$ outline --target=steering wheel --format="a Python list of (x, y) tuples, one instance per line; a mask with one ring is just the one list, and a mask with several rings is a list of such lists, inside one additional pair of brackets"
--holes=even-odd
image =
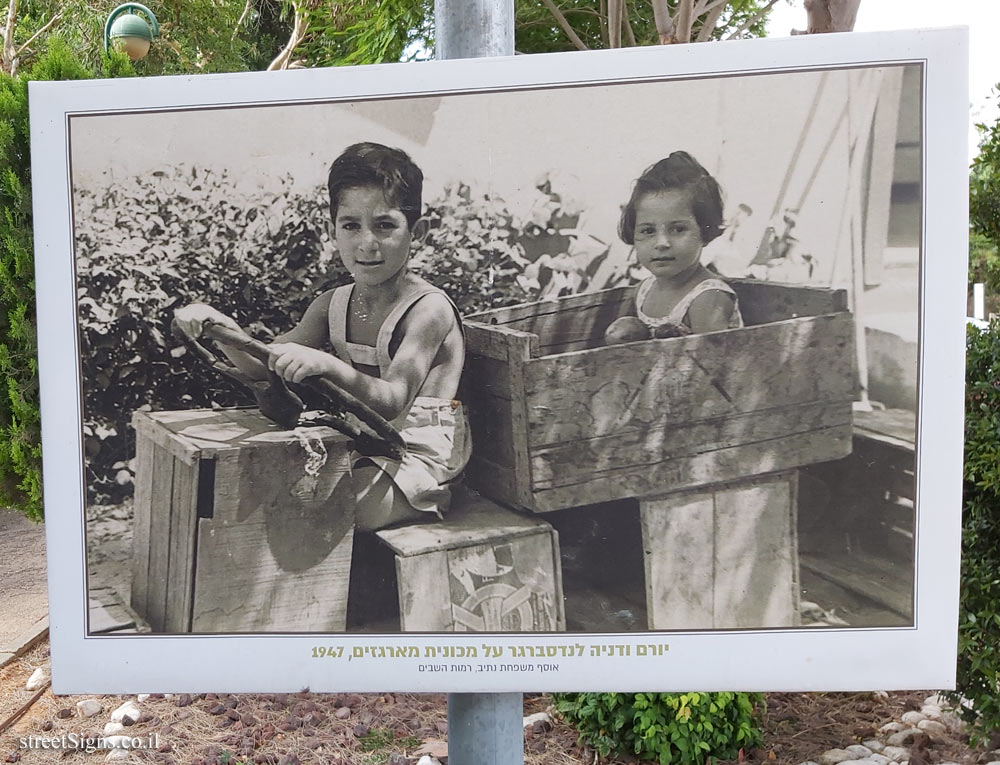
[[(305, 406), (301, 399), (288, 385), (285, 380), (269, 369), (267, 380), (255, 380), (208, 350), (195, 338), (186, 333), (174, 319), (170, 324), (173, 334), (213, 368), (247, 386), (254, 395), (263, 414), (283, 427), (291, 429), (301, 424), (316, 425), (327, 425), (352, 438), (358, 451), (368, 456), (384, 456), (399, 461), (407, 451), (403, 440), (393, 425), (362, 401), (329, 380), (319, 377), (306, 378), (301, 384), (320, 394), (330, 404), (320, 416), (302, 421)], [(266, 365), (269, 355), (267, 346), (243, 332), (212, 321), (203, 323), (203, 334), (214, 341), (222, 343), (247, 354)]]

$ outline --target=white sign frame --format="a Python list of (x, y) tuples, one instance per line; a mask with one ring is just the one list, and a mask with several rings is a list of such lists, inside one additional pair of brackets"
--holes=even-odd
[[(833, 35), (523, 57), (286, 72), (30, 84), (32, 160), (53, 683), (55, 693), (346, 691), (507, 692), (539, 687), (554, 691), (833, 690), (954, 687), (960, 547), (967, 224), (967, 29)], [(922, 248), (917, 449), (915, 614), (912, 626), (893, 628), (844, 628), (620, 633), (317, 635), (87, 635), (81, 389), (74, 278), (68, 123), (72, 116), (110, 112), (148, 112), (323, 100), (363, 100), (414, 95), (574, 87), (591, 83), (700, 80), (749, 75), (917, 63), (923, 71)], [(475, 659), (435, 661), (425, 658), (457, 646), (476, 648)], [(330, 647), (341, 658), (316, 658), (317, 646)], [(329, 147), (331, 160), (342, 147)], [(668, 650), (645, 650), (652, 643)]]

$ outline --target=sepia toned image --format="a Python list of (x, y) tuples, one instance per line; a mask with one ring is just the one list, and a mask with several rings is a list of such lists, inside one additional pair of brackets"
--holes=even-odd
[[(53, 659), (61, 668), (60, 691), (229, 688), (251, 690), (513, 691), (530, 686), (558, 690), (945, 687), (954, 671), (961, 481), (961, 339), (965, 278), (952, 266), (965, 234), (964, 97), (952, 86), (961, 30), (710, 46), (341, 69), (102, 84), (42, 83), (31, 90), (39, 284), (39, 331), (46, 469), (49, 545)], [(111, 661), (138, 668), (126, 683), (94, 669)]]
[[(69, 124), (87, 487), (90, 632), (588, 632), (824, 626), (886, 627), (914, 624), (914, 458), (920, 258), (922, 67), (914, 64), (409, 98), (73, 116)], [(436, 506), (412, 519), (355, 525), (358, 460), (368, 460), (355, 414), (330, 416), (343, 402), (317, 397), (289, 416), (260, 414), (250, 381), (217, 372), (228, 361), (170, 332), (175, 309), (207, 303), (244, 327), (267, 363), (266, 344), (295, 327), (318, 295), (351, 282), (330, 211), (326, 173), (339, 153), (361, 142), (402, 149), (423, 172), (422, 205), (405, 267), (445, 293), (465, 319), (465, 370), (453, 410), (471, 424), (471, 454), (462, 478), (446, 477)], [(648, 202), (673, 194), (700, 231), (682, 279), (663, 269), (645, 235)], [(730, 311), (715, 324), (688, 306), (705, 291)], [(638, 320), (650, 292), (675, 314), (669, 322)], [(705, 212), (705, 183), (716, 184), (722, 209)], [(669, 292), (686, 279), (699, 290), (681, 299)], [(333, 355), (337, 346), (328, 336), (316, 347)], [(143, 152), (121, 151), (142, 134)], [(623, 210), (639, 210), (628, 232)]]

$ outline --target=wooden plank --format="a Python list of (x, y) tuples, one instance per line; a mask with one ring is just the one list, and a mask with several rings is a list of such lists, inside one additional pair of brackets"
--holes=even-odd
[(631, 497), (646, 497), (738, 479), (746, 476), (769, 473), (840, 458), (850, 453), (851, 431), (849, 426), (833, 427), (820, 439), (816, 433), (789, 436), (769, 443), (767, 448), (760, 444), (750, 444), (662, 462), (654, 468), (643, 466), (596, 476), (569, 486), (548, 488), (536, 487), (530, 504), (524, 506), (536, 512), (545, 512)]
[(603, 305), (620, 303), (629, 299), (634, 287), (625, 286), (594, 292), (580, 294), (554, 299), (539, 301), (501, 308), (470, 315), (466, 319), (494, 326), (503, 326), (529, 322), (537, 318), (567, 312), (571, 313)]
[(189, 470), (191, 468), (161, 449), (156, 454), (156, 464), (151, 491), (149, 537), (149, 562), (146, 592), (146, 610), (140, 613), (148, 622), (152, 631), (161, 633), (165, 628), (167, 592), (169, 584), (169, 561), (171, 504), (173, 495), (174, 472), (178, 464)]
[(152, 493), (154, 473), (159, 462), (156, 457), (156, 444), (143, 432), (137, 430), (136, 451), (136, 472), (134, 501), (131, 570), (131, 588), (130, 601), (132, 608), (141, 614), (145, 614), (148, 606), (148, 586), (150, 547), (150, 532)]
[(462, 322), (466, 335), (466, 344), (467, 352), (476, 355), (503, 361), (508, 357), (510, 344), (517, 342), (524, 343), (532, 352), (532, 356), (538, 356), (538, 338), (533, 333), (522, 331), (516, 328), (494, 325), (489, 322), (481, 322), (468, 319)]
[(860, 435), (913, 449), (915, 441), (916, 421), (916, 413), (910, 410), (898, 409), (887, 409), (868, 412), (860, 411), (855, 413), (854, 420), (856, 429)]
[(559, 631), (566, 631), (565, 599), (562, 582), (561, 550), (560, 550), (558, 530), (552, 528), (550, 534), (551, 552), (554, 568), (554, 575), (557, 588), (555, 593), (557, 629)]
[(451, 632), (454, 627), (449, 591), (446, 585), (448, 581), (448, 551), (438, 551), (411, 558), (396, 557), (397, 580), (399, 587), (399, 606), (401, 631), (406, 632)]
[(193, 464), (198, 458), (201, 450), (196, 446), (188, 442), (180, 440), (150, 417), (154, 413), (134, 412), (132, 421), (136, 434), (137, 444), (140, 438), (149, 439), (167, 453), (189, 464)]
[(451, 510), (444, 519), (427, 523), (418, 523), (377, 531), (376, 536), (397, 554), (406, 557), (416, 556), (433, 551), (454, 549), (549, 532), (552, 527), (544, 521), (503, 507), (484, 497), (468, 491), (456, 489)]
[(168, 586), (164, 630), (168, 632), (190, 632), (195, 554), (195, 543), (197, 524), (198, 479), (199, 465), (189, 466), (177, 461), (174, 467), (175, 476), (170, 519), (168, 562)]
[(318, 632), (343, 632), (346, 627), (346, 611), (353, 538), (353, 525), (323, 557), (301, 568), (290, 568), (296, 561), (284, 558), (279, 563), (268, 539), (268, 532), (274, 528), (259, 511), (241, 523), (221, 522), (214, 519), (200, 519), (199, 524), (198, 554), (192, 615), (192, 633)]
[(671, 339), (648, 341), (526, 361), (525, 382), (529, 436), (532, 447), (614, 434), (650, 423), (671, 424), (754, 411), (780, 402), (784, 404), (851, 400), (854, 391), (853, 324), (848, 315), (832, 315), (779, 322), (771, 325)]
[(710, 492), (682, 494), (640, 500), (640, 520), (642, 532), (646, 583), (647, 618), (649, 630), (709, 629), (714, 626), (714, 547), (713, 498)]
[(532, 499), (532, 480), (529, 447), (526, 381), (527, 364), (532, 357), (537, 354), (537, 338), (533, 336), (517, 338), (511, 338), (511, 342), (508, 346), (508, 364), (510, 369), (511, 393), (510, 425), (513, 448), (513, 472), (514, 482), (513, 493), (517, 498), (517, 505), (527, 507)]
[(534, 489), (568, 485), (604, 473), (644, 466), (654, 471), (661, 462), (746, 444), (761, 444), (764, 449), (770, 449), (773, 441), (791, 435), (816, 433), (818, 438), (826, 438), (830, 428), (851, 425), (851, 401), (813, 403), (768, 409), (751, 413), (678, 424), (654, 422), (642, 429), (633, 429), (612, 435), (569, 442), (532, 450), (532, 472)]
[(125, 609), (121, 604), (101, 597), (94, 597), (93, 592), (88, 601), (89, 623), (89, 634), (104, 634), (124, 630), (135, 627), (135, 619)]
[(749, 482), (741, 486), (715, 492), (714, 624), (716, 628), (753, 628), (797, 626), (799, 617), (796, 559), (792, 519), (795, 509), (792, 504), (794, 475), (785, 474), (762, 482)]
[(558, 604), (562, 596), (561, 585), (556, 579), (552, 554), (551, 537), (547, 531), (542, 530), (530, 536), (510, 540), (497, 538), (483, 544), (448, 550), (448, 583), (446, 588), (438, 582), (437, 590), (448, 589), (456, 632), (517, 632), (554, 631), (558, 629)]
[(868, 599), (891, 610), (912, 622), (914, 613), (913, 606), (914, 591), (913, 586), (914, 569), (910, 566), (900, 566), (893, 562), (881, 560), (875, 557), (847, 556), (837, 558), (827, 555), (807, 554), (803, 553), (800, 563), (803, 568), (855, 594)]
[(751, 279), (729, 279), (729, 283), (737, 293), (741, 312), (746, 324), (752, 326), (801, 317), (817, 316), (848, 311), (847, 290), (799, 286)]

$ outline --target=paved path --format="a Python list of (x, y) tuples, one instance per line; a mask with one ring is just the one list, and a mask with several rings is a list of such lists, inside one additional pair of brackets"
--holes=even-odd
[[(20, 513), (0, 508), (0, 654), (9, 650), (13, 643), (38, 627), (40, 622), (47, 619), (48, 608), (44, 525), (31, 522)], [(5, 657), (0, 655), (0, 665)]]

